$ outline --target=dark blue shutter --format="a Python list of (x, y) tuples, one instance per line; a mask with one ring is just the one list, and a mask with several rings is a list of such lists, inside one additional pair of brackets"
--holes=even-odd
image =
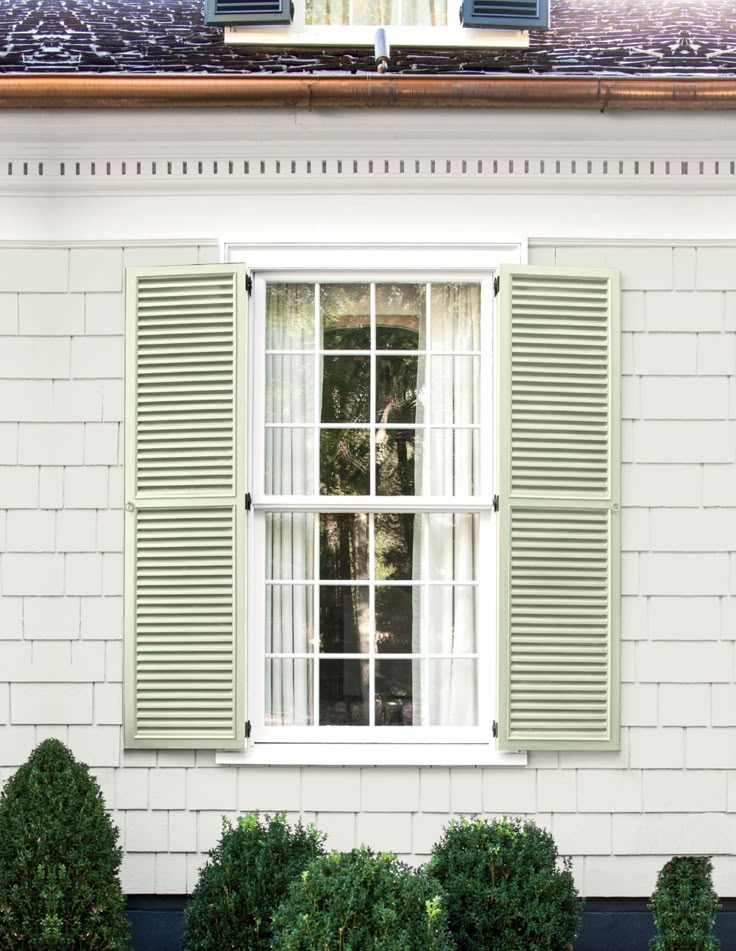
[(205, 20), (211, 24), (235, 25), (242, 24), (289, 24), (292, 20), (292, 5), (291, 0), (206, 0)]
[(463, 25), (469, 27), (509, 28), (524, 29), (543, 29), (549, 26), (549, 0), (463, 0), (461, 14)]

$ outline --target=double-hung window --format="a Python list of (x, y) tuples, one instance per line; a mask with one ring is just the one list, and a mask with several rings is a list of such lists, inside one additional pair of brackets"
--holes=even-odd
[(249, 274), (243, 264), (129, 270), (126, 327), (125, 741), (129, 747), (215, 747), (221, 762), (454, 764), (516, 761), (514, 750), (618, 748), (618, 296), (616, 272), (515, 266), (497, 267), (508, 249), (428, 247), (412, 249), (229, 249), (233, 259), (257, 260)]
[(489, 683), (495, 591), (480, 582), (494, 561), (492, 510), (492, 279), (446, 275), (361, 275), (346, 279), (255, 280), (256, 351), (265, 354), (256, 367), (254, 463), (255, 561), (264, 568), (256, 589), (256, 630), (264, 632), (255, 657), (253, 729), (266, 740), (407, 742), (488, 738), (491, 722)]

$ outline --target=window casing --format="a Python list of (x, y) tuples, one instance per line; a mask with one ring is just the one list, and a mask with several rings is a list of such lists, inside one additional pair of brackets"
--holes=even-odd
[[(492, 280), (490, 274), (359, 272), (255, 275), (253, 299), (253, 556), (253, 635), (250, 640), (250, 716), (254, 743), (489, 743), (492, 721), (494, 586), (482, 582), (494, 577), (493, 466)], [(470, 339), (452, 343), (454, 322), (471, 321)], [(297, 329), (277, 325), (288, 312), (299, 315)], [(329, 468), (343, 454), (357, 464)], [(463, 318), (453, 317), (453, 307), (467, 310)], [(395, 463), (400, 455), (405, 459), (402, 473)], [(409, 393), (407, 406), (395, 397)]]

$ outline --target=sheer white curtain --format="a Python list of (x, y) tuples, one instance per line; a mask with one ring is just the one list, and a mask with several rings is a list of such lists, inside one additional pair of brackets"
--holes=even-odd
[[(454, 356), (447, 352), (479, 350), (479, 286), (475, 284), (437, 284), (432, 287), (430, 359), (430, 414), (429, 493), (433, 496), (468, 497), (474, 494), (479, 476), (478, 441), (475, 430), (460, 427), (477, 422), (479, 413), (479, 357), (466, 355)], [(446, 660), (429, 660), (428, 688), (431, 724), (474, 725), (477, 715), (477, 687), (476, 662), (461, 656), (476, 653), (476, 593), (473, 585), (440, 585), (429, 586), (429, 651), (449, 656)], [(477, 572), (477, 533), (473, 514), (433, 514), (428, 517), (428, 569), (431, 581), (463, 582), (475, 579)]]
[[(314, 416), (314, 358), (313, 354), (269, 353), (266, 358), (266, 422), (287, 424), (312, 423)], [(309, 427), (285, 426), (266, 430), (265, 492), (274, 495), (302, 495), (312, 491), (313, 469), (312, 431)], [(283, 581), (303, 581), (314, 579), (314, 520), (311, 514), (273, 514), (268, 516), (267, 535), (267, 577)], [(309, 653), (313, 634), (313, 588), (305, 584), (282, 584), (268, 586), (266, 615), (269, 649), (275, 653)], [(305, 293), (304, 285), (277, 285), (269, 290), (267, 333), (267, 350), (283, 351), (314, 350), (314, 323), (313, 296)], [(287, 725), (305, 725), (312, 721), (312, 679), (310, 662), (303, 659), (273, 659), (266, 671), (266, 709), (272, 722)]]

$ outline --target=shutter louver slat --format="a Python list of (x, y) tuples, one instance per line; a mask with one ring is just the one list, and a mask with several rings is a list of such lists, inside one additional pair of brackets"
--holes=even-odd
[(214, 266), (187, 268), (138, 269), (128, 273), (126, 449), (126, 670), (125, 734), (127, 747), (242, 748), (244, 741), (244, 653), (238, 639), (244, 614), (238, 583), (244, 577), (243, 452), (236, 435), (243, 410), (243, 381), (238, 379), (237, 365), (241, 348), (237, 317), (245, 299), (243, 266)]
[[(502, 441), (500, 622), (499, 747), (509, 749), (618, 749), (618, 674), (617, 641), (618, 591), (618, 336), (617, 277), (613, 272), (576, 271), (550, 268), (515, 267), (502, 269), (503, 328), (506, 348), (502, 362)], [(585, 310), (585, 329), (581, 331), (580, 310)]]

